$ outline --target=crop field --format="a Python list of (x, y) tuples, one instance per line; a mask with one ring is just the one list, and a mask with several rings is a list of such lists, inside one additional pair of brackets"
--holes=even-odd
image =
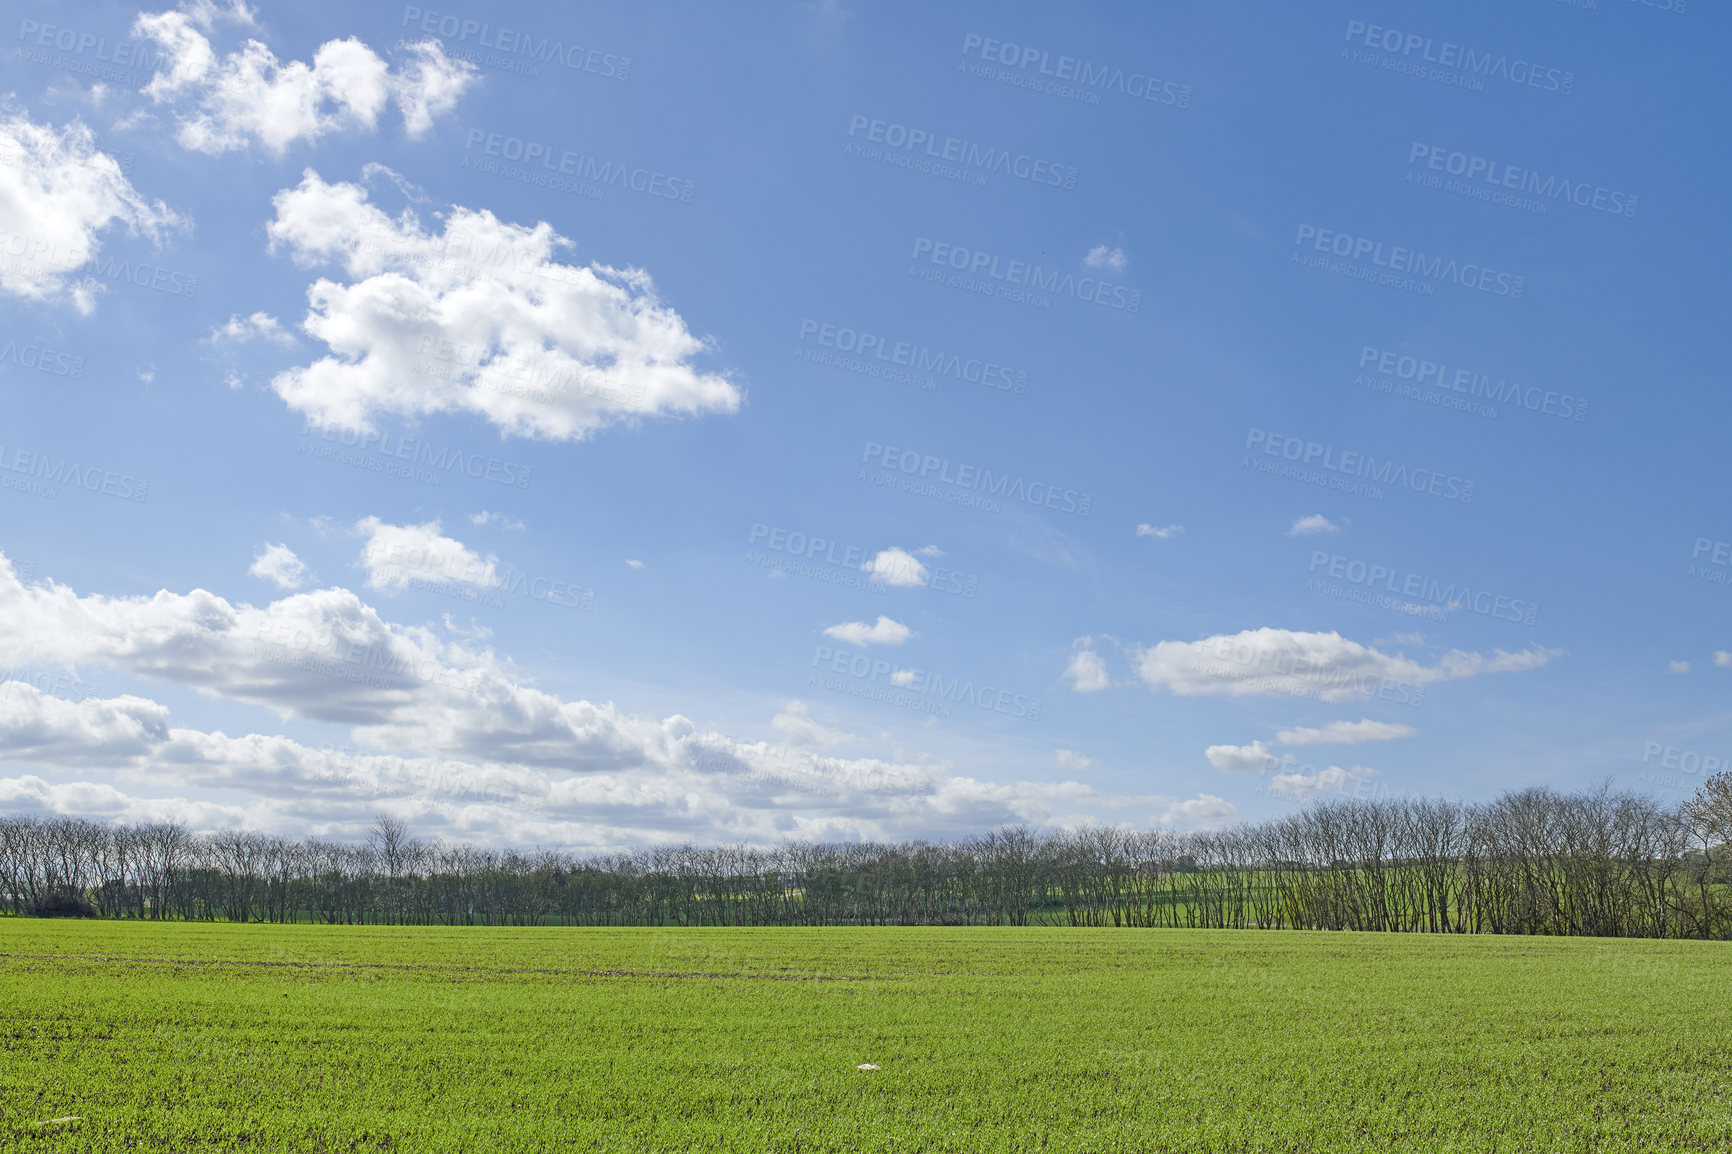
[(344, 927), (0, 920), (0, 1150), (932, 1151), (1732, 1150), (1732, 953), (1716, 942), (1238, 931), (883, 928), (718, 930)]

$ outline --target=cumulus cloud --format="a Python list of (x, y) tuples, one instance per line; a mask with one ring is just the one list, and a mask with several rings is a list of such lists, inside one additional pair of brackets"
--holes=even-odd
[[(881, 551), (861, 566), (862, 570), (887, 586), (903, 588), (924, 586), (928, 580), (928, 571), (915, 554), (894, 546)], [(924, 554), (937, 552), (935, 547), (929, 546), (916, 552)]]
[(428, 133), (434, 117), (449, 111), (475, 80), (476, 68), (467, 61), (449, 58), (435, 39), (405, 46), (406, 58), (396, 70), (358, 38), (327, 41), (316, 50), (311, 64), (292, 60), (283, 64), (264, 43), (250, 38), (238, 50), (219, 55), (209, 37), (221, 15), (239, 15), (251, 22), (243, 6), (235, 5), (225, 13), (206, 3), (136, 17), (132, 35), (158, 44), (162, 66), (142, 91), (155, 103), (174, 108), (178, 124), (176, 138), (183, 148), (216, 155), (257, 144), (278, 157), (294, 144), (343, 131), (373, 132), (386, 105), (395, 101), (402, 115), (405, 133), (413, 140)]
[[(848, 738), (817, 723), (803, 706), (788, 705), (772, 723), (783, 742), (745, 742), (702, 731), (678, 714), (659, 721), (626, 715), (613, 705), (562, 699), (518, 680), (494, 654), (425, 629), (394, 625), (345, 589), (292, 594), (263, 607), (232, 603), (206, 591), (112, 598), (51, 583), (26, 588), (0, 554), (0, 650), (19, 662), (66, 667), (97, 666), (193, 689), (223, 700), (263, 705), (283, 717), (345, 725), (354, 748), (315, 750), (281, 734), (239, 735), (174, 726), (164, 707), (134, 696), (66, 703), (22, 682), (0, 710), (0, 759), (39, 763), (48, 773), (0, 778), (0, 806), (101, 816), (175, 816), (198, 826), (241, 824), (291, 833), (360, 832), (381, 808), (436, 836), (605, 850), (684, 839), (709, 842), (937, 838), (1019, 822), (1048, 826), (1158, 805), (1185, 805), (1166, 798), (1104, 793), (1080, 782), (987, 781), (959, 774), (948, 764), (834, 757), (821, 751)], [(192, 789), (240, 792), (249, 799), (243, 806), (149, 794)], [(94, 779), (56, 780), (92, 767), (129, 786)]]
[(1171, 802), (1155, 816), (1158, 825), (1185, 830), (1215, 828), (1236, 820), (1238, 813), (1237, 805), (1214, 795), (1203, 793), (1193, 799)]
[(148, 201), (132, 187), (115, 158), (97, 149), (91, 131), (76, 119), (62, 129), (34, 122), (18, 111), (0, 111), (0, 235), (6, 242), (0, 253), (0, 292), (37, 301), (69, 300), (79, 312), (89, 314), (106, 286), (94, 277), (78, 278), (76, 273), (96, 259), (100, 248), (99, 234), (116, 226), (158, 242), (167, 231), (186, 223), (160, 200)]
[(828, 627), (823, 632), (825, 636), (857, 645), (899, 645), (916, 635), (909, 627), (881, 614), (873, 625), (862, 622), (849, 622)]
[(1075, 772), (1086, 769), (1093, 764), (1093, 759), (1073, 750), (1061, 749), (1055, 751), (1055, 760), (1060, 767)]
[(1339, 744), (1354, 744), (1398, 739), (1417, 735), (1418, 731), (1410, 725), (1363, 719), (1357, 722), (1336, 721), (1319, 728), (1297, 727), (1280, 731), (1276, 737), (1280, 743), (1299, 746)]
[(516, 531), (525, 529), (525, 522), (519, 519), (513, 519), (500, 513), (483, 510), (470, 516), (470, 522), (477, 526), (496, 525), (500, 528), (509, 531)]
[(271, 387), (310, 423), (371, 432), (379, 414), (416, 418), (437, 413), (467, 413), (485, 418), (509, 436), (579, 441), (615, 421), (738, 410), (742, 394), (727, 378), (693, 368), (692, 360), (707, 348), (676, 312), (660, 303), (650, 274), (640, 269), (558, 263), (555, 255), (572, 244), (544, 221), (531, 228), (500, 221), (489, 212), (453, 207), (439, 232), (426, 231), (409, 210), (394, 220), (369, 202), (366, 188), (346, 183), (328, 184), (309, 168), (298, 186), (278, 192), (267, 231), (272, 252), (288, 252), (299, 264), (338, 264), (351, 283), (321, 277), (310, 288), (306, 332), (329, 346), (332, 355), (276, 375)]
[(1157, 539), (1168, 539), (1184, 532), (1184, 526), (1174, 525), (1157, 527), (1149, 523), (1139, 523), (1136, 528), (1136, 536), (1141, 537), (1153, 537)]
[(383, 590), (402, 590), (413, 580), (440, 582), (451, 581), (482, 588), (492, 588), (499, 584), (498, 559), (490, 554), (484, 557), (453, 538), (444, 536), (438, 520), (418, 525), (391, 525), (372, 515), (357, 523), (356, 531), (368, 537), (360, 558), (368, 574), (367, 587)]
[(1714, 658), (1716, 667), (1732, 667), (1732, 652), (1724, 650), (1715, 651)]
[(816, 721), (811, 715), (809, 707), (801, 700), (792, 700), (771, 721), (771, 727), (781, 733), (791, 747), (828, 750), (855, 740), (851, 734), (825, 727)]
[(1680, 660), (1673, 660), (1668, 663), (1668, 672), (1672, 674), (1688, 674), (1692, 667), (1690, 661)]
[(296, 343), (295, 336), (282, 328), (276, 317), (262, 311), (257, 311), (244, 318), (235, 313), (224, 325), (213, 328), (205, 343), (245, 343), (257, 340), (288, 347)]
[(1230, 635), (1217, 635), (1194, 642), (1164, 641), (1136, 652), (1138, 672), (1150, 689), (1166, 689), (1179, 695), (1218, 694), (1237, 696), (1268, 693), (1289, 694), (1330, 702), (1403, 693), (1412, 698), (1427, 685), (1486, 674), (1533, 670), (1562, 655), (1561, 651), (1534, 647), (1513, 653), (1497, 650), (1491, 655), (1452, 649), (1431, 665), (1354, 642), (1334, 632), (1322, 633), (1263, 628)]
[(1284, 764), (1283, 759), (1273, 754), (1259, 739), (1247, 746), (1215, 745), (1206, 748), (1205, 756), (1212, 766), (1223, 771), (1264, 773), (1280, 767)]
[(1092, 638), (1082, 638), (1073, 644), (1073, 655), (1063, 675), (1071, 680), (1074, 691), (1085, 693), (1094, 692), (1108, 688), (1111, 684), (1104, 661), (1092, 647)]
[(252, 576), (273, 582), (282, 589), (296, 589), (306, 582), (308, 574), (307, 567), (287, 545), (266, 543), (260, 549), (248, 571)]
[(1120, 272), (1128, 266), (1128, 257), (1120, 247), (1108, 247), (1103, 244), (1092, 247), (1083, 259), (1088, 267), (1099, 269), (1104, 268)]
[(645, 568), (645, 563), (637, 559), (624, 559), (627, 566), (635, 570), (641, 570)]
[(1301, 536), (1337, 532), (1343, 526), (1331, 521), (1321, 513), (1299, 517), (1287, 532), (1287, 536)]
[(1377, 771), (1363, 766), (1355, 766), (1349, 771), (1337, 766), (1330, 767), (1310, 773), (1298, 772), (1279, 774), (1271, 779), (1270, 787), (1273, 791), (1294, 796), (1317, 796), (1328, 792), (1342, 790), (1378, 776)]
[(136, 756), (166, 737), (168, 710), (144, 698), (125, 696), (106, 700), (95, 698), (71, 701), (47, 694), (28, 682), (8, 682), (0, 700), (0, 758), (31, 761), (51, 761), (65, 765), (103, 765), (112, 759)]

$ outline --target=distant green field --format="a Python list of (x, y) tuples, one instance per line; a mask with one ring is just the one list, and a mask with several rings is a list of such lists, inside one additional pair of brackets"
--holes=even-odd
[(1732, 952), (1722, 943), (1217, 931), (1018, 929), (454, 929), (0, 921), (0, 1148), (26, 1150), (249, 1150), (945, 1151), (1732, 1150)]

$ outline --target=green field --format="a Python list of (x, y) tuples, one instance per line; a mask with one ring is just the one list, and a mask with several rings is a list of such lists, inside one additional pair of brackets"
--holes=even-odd
[(1715, 942), (1234, 931), (876, 928), (727, 930), (315, 927), (0, 920), (0, 1148), (26, 1150), (604, 1150), (609, 1151), (1732, 1150), (1732, 952)]

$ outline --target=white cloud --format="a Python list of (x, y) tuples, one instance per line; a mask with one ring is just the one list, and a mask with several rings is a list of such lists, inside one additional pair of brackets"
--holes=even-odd
[(1357, 722), (1336, 721), (1319, 728), (1297, 727), (1279, 732), (1276, 739), (1281, 743), (1298, 746), (1337, 744), (1354, 744), (1398, 739), (1417, 735), (1418, 731), (1410, 725), (1363, 719)]
[(436, 40), (405, 46), (408, 58), (397, 70), (357, 38), (327, 41), (315, 51), (311, 65), (301, 61), (282, 63), (264, 43), (249, 38), (240, 49), (219, 56), (206, 33), (213, 31), (217, 12), (206, 4), (163, 12), (139, 14), (132, 35), (157, 43), (163, 65), (142, 91), (156, 104), (175, 107), (178, 123), (176, 138), (183, 148), (218, 155), (256, 143), (278, 157), (296, 143), (343, 131), (375, 131), (380, 113), (394, 100), (402, 115), (406, 134), (413, 140), (427, 134), (434, 117), (449, 111), (475, 79), (477, 69), (465, 60), (448, 58)]
[(167, 709), (143, 698), (126, 696), (105, 700), (93, 697), (73, 702), (42, 692), (29, 682), (8, 682), (0, 696), (0, 758), (35, 761), (49, 760), (65, 765), (102, 765), (106, 759), (136, 756), (167, 736)]
[(482, 588), (492, 588), (499, 584), (498, 559), (491, 554), (483, 557), (458, 541), (443, 534), (438, 520), (418, 525), (390, 525), (371, 515), (356, 524), (356, 530), (368, 537), (360, 558), (368, 573), (367, 586), (382, 590), (401, 590), (417, 579), (434, 582), (451, 581)]
[(205, 343), (215, 344), (220, 342), (239, 343), (260, 340), (288, 347), (296, 344), (296, 338), (290, 333), (283, 329), (275, 317), (262, 311), (257, 311), (244, 319), (235, 313), (223, 326), (213, 328)]
[[(241, 826), (295, 834), (361, 833), (381, 809), (410, 821), (422, 836), (604, 850), (685, 840), (770, 845), (788, 838), (823, 840), (951, 838), (1013, 822), (1055, 826), (1170, 799), (1104, 794), (1077, 781), (996, 783), (954, 774), (949, 765), (835, 757), (820, 752), (825, 743), (847, 736), (798, 723), (809, 720), (793, 710), (778, 715), (780, 731), (812, 744), (738, 742), (718, 734), (701, 734), (677, 714), (658, 725), (610, 715), (618, 724), (566, 758), (534, 764), (431, 752), (401, 755), (352, 748), (315, 750), (286, 737), (250, 733), (241, 737), (171, 726), (164, 707), (136, 697), (68, 703), (23, 685), (0, 705), (0, 761), (37, 763), (53, 777), (104, 772), (136, 788), (126, 791), (99, 780), (51, 781), (32, 773), (0, 779), (0, 808), (140, 820), (180, 819), (200, 829)], [(164, 788), (172, 790), (234, 791), (249, 798), (246, 806), (144, 794)]]
[(519, 531), (525, 528), (524, 521), (510, 518), (503, 514), (484, 510), (470, 516), (470, 522), (477, 526), (485, 526), (493, 523), (505, 531)]
[(1076, 751), (1065, 749), (1055, 750), (1055, 760), (1060, 767), (1074, 772), (1079, 772), (1086, 769), (1093, 764), (1093, 759)]
[(1264, 773), (1281, 767), (1284, 763), (1283, 759), (1271, 753), (1258, 739), (1248, 746), (1214, 745), (1205, 749), (1205, 756), (1212, 766), (1223, 771)]
[(1156, 818), (1156, 823), (1161, 826), (1188, 830), (1214, 828), (1233, 822), (1238, 816), (1237, 806), (1233, 803), (1214, 795), (1203, 793), (1192, 799), (1170, 803)]
[(1337, 532), (1343, 525), (1332, 522), (1322, 514), (1312, 514), (1298, 518), (1287, 532), (1287, 536), (1301, 536)]
[(1344, 789), (1379, 775), (1376, 770), (1361, 766), (1355, 766), (1349, 771), (1336, 766), (1331, 767), (1308, 774), (1302, 772), (1278, 774), (1271, 780), (1270, 787), (1273, 791), (1296, 796), (1315, 796)]
[(825, 636), (857, 645), (899, 645), (916, 635), (910, 628), (881, 614), (873, 625), (862, 622), (849, 622), (828, 627), (823, 632)]
[(928, 579), (928, 571), (915, 555), (894, 546), (881, 551), (861, 566), (862, 570), (888, 586), (902, 588), (925, 586)]
[(300, 264), (338, 263), (354, 283), (321, 278), (310, 287), (306, 332), (329, 345), (332, 355), (276, 375), (271, 387), (312, 423), (373, 432), (373, 419), (381, 413), (416, 418), (436, 413), (475, 413), (513, 436), (579, 441), (611, 423), (647, 417), (737, 411), (742, 393), (725, 377), (696, 370), (690, 361), (706, 348), (677, 313), (659, 303), (651, 277), (641, 269), (559, 264), (554, 255), (571, 244), (544, 221), (531, 228), (501, 222), (489, 212), (456, 207), (444, 216), (442, 234), (426, 233), (410, 211), (394, 221), (370, 203), (365, 188), (347, 183), (327, 184), (309, 168), (298, 186), (278, 192), (268, 232), (272, 251), (288, 251)]
[(1157, 539), (1168, 539), (1184, 532), (1184, 526), (1174, 525), (1156, 527), (1149, 523), (1140, 523), (1136, 528), (1136, 535), (1140, 537), (1151, 536)]
[(1672, 674), (1687, 674), (1691, 672), (1691, 662), (1682, 660), (1673, 660), (1668, 663), (1668, 672)]
[(1128, 266), (1128, 258), (1121, 248), (1115, 246), (1111, 248), (1103, 244), (1094, 246), (1085, 256), (1085, 264), (1092, 268), (1106, 268), (1120, 272)]
[(1089, 693), (1108, 688), (1111, 684), (1104, 661), (1092, 647), (1092, 638), (1082, 638), (1073, 644), (1073, 655), (1063, 675), (1070, 679), (1076, 692)]
[[(659, 721), (625, 715), (612, 705), (562, 699), (516, 680), (491, 650), (468, 647), (432, 629), (392, 625), (348, 590), (333, 588), (294, 594), (262, 607), (231, 603), (204, 590), (126, 597), (82, 596), (62, 584), (23, 585), (0, 555), (0, 651), (19, 664), (106, 668), (197, 689), (216, 698), (266, 706), (283, 717), (343, 725), (360, 750), (334, 758), (279, 735), (238, 736), (170, 727), (160, 705), (128, 697), (71, 706), (22, 683), (0, 721), (0, 758), (41, 760), (66, 773), (88, 764), (155, 787), (241, 790), (264, 801), (246, 810), (247, 821), (282, 830), (363, 829), (384, 796), (391, 810), (436, 835), (605, 849), (685, 839), (772, 844), (788, 837), (823, 840), (942, 838), (1013, 822), (1051, 824), (1165, 800), (1104, 793), (1077, 781), (993, 783), (955, 774), (948, 765), (813, 757), (814, 772), (840, 787), (834, 796), (806, 793), (763, 779), (719, 778), (694, 760), (699, 750), (717, 750), (746, 765), (785, 766), (787, 753), (702, 732), (678, 714)], [(106, 783), (0, 779), (0, 798), (72, 812), (119, 814), (170, 802), (117, 793)], [(791, 706), (774, 728), (817, 743), (845, 739)]]
[(96, 259), (100, 248), (98, 234), (115, 226), (159, 242), (167, 230), (186, 224), (161, 201), (148, 201), (133, 188), (115, 158), (99, 150), (89, 129), (76, 119), (62, 129), (34, 122), (21, 112), (7, 110), (0, 114), (0, 234), (7, 242), (0, 254), (0, 292), (37, 301), (69, 300), (80, 313), (89, 314), (106, 286), (94, 278), (76, 279), (76, 272)]
[(494, 630), (490, 627), (476, 622), (472, 617), (467, 625), (457, 623), (450, 613), (443, 613), (442, 623), (446, 630), (454, 636), (468, 641), (485, 640), (492, 637)]
[(900, 669), (892, 672), (890, 676), (891, 683), (900, 687), (905, 687), (913, 683), (918, 675), (919, 671), (914, 669)]
[(634, 559), (626, 559), (625, 562), (629, 567), (635, 570), (641, 570), (645, 568), (645, 563), (640, 560)]
[(297, 589), (306, 581), (308, 574), (307, 567), (287, 545), (266, 543), (260, 549), (248, 571), (252, 576), (273, 582), (282, 589)]
[(1430, 665), (1353, 642), (1336, 633), (1301, 632), (1264, 628), (1190, 642), (1166, 641), (1136, 652), (1138, 672), (1150, 689), (1165, 689), (1180, 695), (1208, 694), (1245, 695), (1280, 692), (1330, 702), (1378, 696), (1394, 700), (1403, 693), (1410, 697), (1427, 685), (1486, 674), (1537, 669), (1563, 653), (1536, 647), (1513, 653), (1497, 650), (1490, 657), (1476, 652), (1450, 651)]
[(1724, 650), (1715, 651), (1714, 658), (1716, 667), (1732, 667), (1732, 652)]
[(853, 735), (837, 730), (826, 728), (812, 718), (809, 707), (799, 699), (788, 702), (783, 711), (772, 718), (771, 727), (781, 733), (789, 745), (798, 748), (812, 748), (828, 750), (855, 740)]

